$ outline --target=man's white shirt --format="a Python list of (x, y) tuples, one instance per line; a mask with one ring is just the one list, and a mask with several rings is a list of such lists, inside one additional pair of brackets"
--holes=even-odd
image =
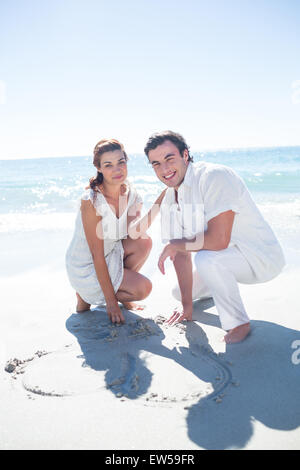
[(256, 282), (266, 282), (279, 274), (285, 264), (284, 256), (279, 243), (271, 228), (262, 215), (252, 198), (243, 180), (231, 169), (223, 165), (204, 162), (199, 162), (195, 164), (190, 162), (187, 169), (184, 180), (178, 189), (178, 204), (175, 200), (175, 188), (168, 188), (161, 206), (161, 219), (162, 241), (166, 242), (172, 239), (193, 238), (197, 235), (199, 240), (207, 229), (208, 221), (222, 213), (230, 210), (235, 212), (235, 216), (231, 236), (230, 246), (236, 246), (246, 258), (253, 271)]

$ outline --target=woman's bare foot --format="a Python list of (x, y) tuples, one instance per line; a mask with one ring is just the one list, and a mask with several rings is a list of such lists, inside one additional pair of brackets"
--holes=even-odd
[(224, 336), (224, 340), (227, 344), (231, 344), (236, 343), (243, 341), (250, 332), (251, 328), (250, 327), (250, 323), (246, 323), (232, 329)]
[(122, 304), (127, 310), (131, 310), (135, 311), (144, 310), (145, 306), (145, 305), (134, 302), (122, 302)]
[(90, 310), (90, 304), (89, 304), (82, 299), (78, 293), (76, 293), (77, 298), (77, 302), (76, 311), (78, 313), (82, 313), (86, 311)]

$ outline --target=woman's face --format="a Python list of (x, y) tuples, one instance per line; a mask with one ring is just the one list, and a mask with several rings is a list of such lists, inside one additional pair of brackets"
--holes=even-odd
[(116, 184), (120, 184), (124, 182), (127, 177), (127, 164), (125, 156), (121, 150), (113, 150), (115, 151), (106, 152), (101, 155), (100, 164), (100, 168), (97, 169), (103, 174), (103, 178), (106, 183), (115, 185)]

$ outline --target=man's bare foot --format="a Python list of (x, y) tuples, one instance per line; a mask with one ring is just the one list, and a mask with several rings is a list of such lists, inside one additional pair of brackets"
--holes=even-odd
[(122, 302), (122, 305), (126, 308), (124, 309), (136, 311), (140, 310), (144, 310), (145, 306), (145, 305), (134, 302)]
[(250, 332), (251, 328), (250, 327), (250, 323), (246, 323), (232, 329), (224, 336), (224, 340), (227, 344), (231, 344), (236, 343), (243, 341)]
[(77, 292), (76, 294), (77, 298), (77, 302), (76, 311), (78, 313), (82, 313), (86, 311), (90, 310), (90, 304), (86, 303), (80, 296)]

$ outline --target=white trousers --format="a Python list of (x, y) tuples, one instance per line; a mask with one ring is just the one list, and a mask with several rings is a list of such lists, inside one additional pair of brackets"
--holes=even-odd
[[(204, 298), (212, 297), (219, 315), (222, 328), (225, 330), (229, 330), (242, 324), (250, 322), (244, 306), (239, 291), (238, 282), (250, 284), (255, 282), (254, 274), (248, 262), (244, 256), (234, 245), (223, 250), (217, 251), (202, 250), (196, 253), (193, 262), (196, 268), (193, 273), (193, 300)], [(178, 286), (173, 289), (173, 295), (177, 300), (181, 300), (181, 294)]]

